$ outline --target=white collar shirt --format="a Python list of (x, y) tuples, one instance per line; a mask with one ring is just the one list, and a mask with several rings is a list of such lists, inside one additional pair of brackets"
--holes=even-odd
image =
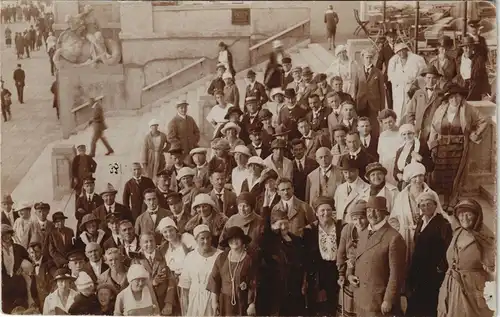
[(107, 213), (117, 212), (116, 211), (116, 202), (112, 203), (114, 204), (107, 206), (109, 205), (104, 205), (107, 211)]
[(387, 218), (385, 218), (385, 219), (373, 226), (370, 223), (368, 226), (369, 232), (375, 232), (381, 229), (387, 222)]
[(425, 229), (432, 220), (436, 215), (437, 214), (435, 211), (434, 213), (429, 219), (428, 221), (424, 215), (422, 218), (423, 223), (421, 228), (420, 231), (421, 232)]
[(90, 264), (94, 273), (98, 278), (101, 273), (102, 263), (102, 262), (101, 258), (99, 261), (95, 262), (89, 261)]

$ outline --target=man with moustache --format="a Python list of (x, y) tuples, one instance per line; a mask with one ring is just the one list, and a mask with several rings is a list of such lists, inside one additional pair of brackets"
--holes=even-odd
[(308, 175), (313, 171), (319, 166), (317, 162), (313, 159), (305, 155), (306, 151), (306, 147), (304, 139), (294, 139), (291, 143), (293, 158), (293, 173), (292, 177), (294, 186), (294, 190), (296, 197), (303, 201), (306, 201), (306, 187)]

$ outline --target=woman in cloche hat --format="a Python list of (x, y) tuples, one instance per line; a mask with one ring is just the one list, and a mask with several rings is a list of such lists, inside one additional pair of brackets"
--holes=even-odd
[(65, 314), (66, 316), (69, 312), (69, 309), (74, 302), (76, 297), (79, 293), (71, 288), (71, 283), (75, 280), (68, 268), (61, 268), (56, 270), (54, 280), (57, 287), (55, 290), (46, 297), (43, 307), (43, 315), (60, 315)]
[(430, 185), (439, 194), (444, 194), (444, 210), (450, 212), (457, 202), (464, 179), (469, 153), (471, 142), (478, 143), (482, 138), (482, 134), (490, 123), (488, 119), (481, 114), (478, 110), (465, 101), (467, 91), (456, 84), (452, 84), (445, 92), (443, 98), (443, 102), (435, 112), (432, 121), (428, 143), (433, 158), (439, 158), (439, 160), (435, 160), (435, 168), (431, 176)]
[(347, 48), (343, 45), (338, 45), (335, 49), (335, 58), (332, 63), (325, 72), (327, 76), (329, 83), (333, 77), (338, 76), (342, 78), (342, 91), (351, 95), (354, 96), (354, 86), (353, 84), (355, 75), (359, 66), (355, 60), (350, 60), (347, 54)]
[(236, 146), (243, 145), (244, 147), (245, 143), (242, 139), (239, 138), (239, 134), (241, 131), (241, 127), (237, 124), (233, 122), (227, 122), (223, 127), (221, 130), (222, 135), (224, 135), (224, 137), (228, 142), (230, 146), (230, 150), (232, 151), (234, 150)]
[(159, 121), (155, 119), (151, 119), (149, 123), (149, 132), (146, 136), (144, 141), (141, 162), (143, 166), (145, 174), (148, 178), (152, 179), (156, 178), (156, 174), (161, 170), (165, 169), (166, 165), (165, 155), (164, 154), (168, 149), (169, 144), (168, 143), (166, 134), (159, 130)]
[(223, 316), (252, 316), (256, 314), (255, 309), (255, 299), (256, 277), (254, 273), (256, 269), (255, 262), (251, 256), (247, 254), (246, 247), (252, 240), (240, 227), (235, 226), (227, 229), (225, 237), (220, 243), (220, 246), (229, 249), (218, 256), (208, 282), (207, 288), (212, 294), (212, 308), (216, 315)]

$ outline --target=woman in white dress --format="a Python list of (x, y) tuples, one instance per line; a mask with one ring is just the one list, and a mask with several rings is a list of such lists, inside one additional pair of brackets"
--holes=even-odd
[(37, 236), (37, 231), (34, 220), (32, 220), (31, 216), (31, 212), (32, 204), (25, 202), (21, 202), (18, 206), (13, 212), (18, 212), (19, 216), (14, 222), (13, 226), (12, 226), (15, 233), (14, 237), (14, 241), (22, 246), (27, 250), (29, 245)]
[(352, 96), (354, 96), (354, 87), (353, 83), (357, 68), (357, 64), (355, 61), (351, 61), (347, 55), (347, 48), (343, 45), (338, 45), (335, 49), (335, 59), (329, 67), (325, 72), (329, 81), (335, 76), (340, 76), (343, 81), (343, 92), (350, 94)]
[(163, 241), (158, 248), (159, 251), (165, 258), (166, 263), (168, 267), (175, 275), (178, 278), (182, 272), (186, 255), (196, 247), (196, 242), (191, 234), (187, 233), (180, 233), (176, 224), (170, 217), (164, 217), (159, 223), (156, 230), (161, 233), (163, 237)]
[(57, 315), (68, 314), (69, 308), (73, 305), (75, 298), (79, 293), (72, 289), (71, 290), (70, 283), (75, 280), (71, 275), (70, 269), (62, 268), (56, 271), (55, 274), (54, 280), (57, 286), (56, 290), (49, 294), (45, 299), (43, 307), (43, 315)]
[(392, 185), (397, 186), (396, 180), (393, 174), (396, 154), (398, 150), (403, 144), (403, 140), (396, 124), (397, 117), (395, 111), (388, 109), (384, 109), (379, 114), (378, 119), (381, 123), (383, 131), (379, 137), (378, 149), (377, 151), (379, 155), (379, 161), (385, 168), (387, 170), (386, 181)]
[(193, 231), (198, 247), (193, 251), (187, 255), (184, 268), (179, 280), (179, 286), (182, 290), (181, 294), (181, 303), (183, 310), (185, 316), (213, 316), (214, 314), (211, 303), (211, 299), (212, 293), (206, 290), (207, 284), (214, 264), (217, 257), (222, 251), (213, 247), (211, 242), (212, 236), (209, 227), (205, 225), (198, 225)]
[(129, 269), (127, 274), (127, 278), (130, 284), (117, 295), (114, 311), (114, 316), (158, 316), (160, 313), (159, 306), (157, 300), (148, 271), (141, 264), (132, 264)]
[(206, 120), (211, 123), (214, 128), (215, 128), (219, 125), (227, 122), (227, 120), (225, 119), (228, 109), (234, 105), (225, 102), (224, 96), (224, 92), (221, 90), (215, 90), (214, 95), (216, 103), (212, 108), (208, 114)]

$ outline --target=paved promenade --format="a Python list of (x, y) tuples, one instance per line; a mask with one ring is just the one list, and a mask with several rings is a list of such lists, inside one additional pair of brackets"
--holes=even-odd
[[(11, 90), (13, 103), (11, 107), (12, 120), (1, 124), (1, 185), (2, 192), (12, 192), (16, 187), (45, 148), (50, 142), (60, 139), (62, 135), (55, 111), (52, 107), (53, 98), (49, 88), (56, 77), (51, 76), (49, 60), (44, 46), (38, 51), (30, 52), (31, 58), (18, 60), (13, 47), (9, 48), (5, 47), (5, 37), (4, 32), (6, 25), (0, 25), (1, 52), (1, 75), (5, 83), (5, 88)], [(19, 62), (26, 73), (26, 86), (24, 90), (24, 104), (18, 103), (16, 90), (13, 80), (13, 72)], [(8, 24), (13, 33), (22, 31), (30, 26), (26, 23)]]

